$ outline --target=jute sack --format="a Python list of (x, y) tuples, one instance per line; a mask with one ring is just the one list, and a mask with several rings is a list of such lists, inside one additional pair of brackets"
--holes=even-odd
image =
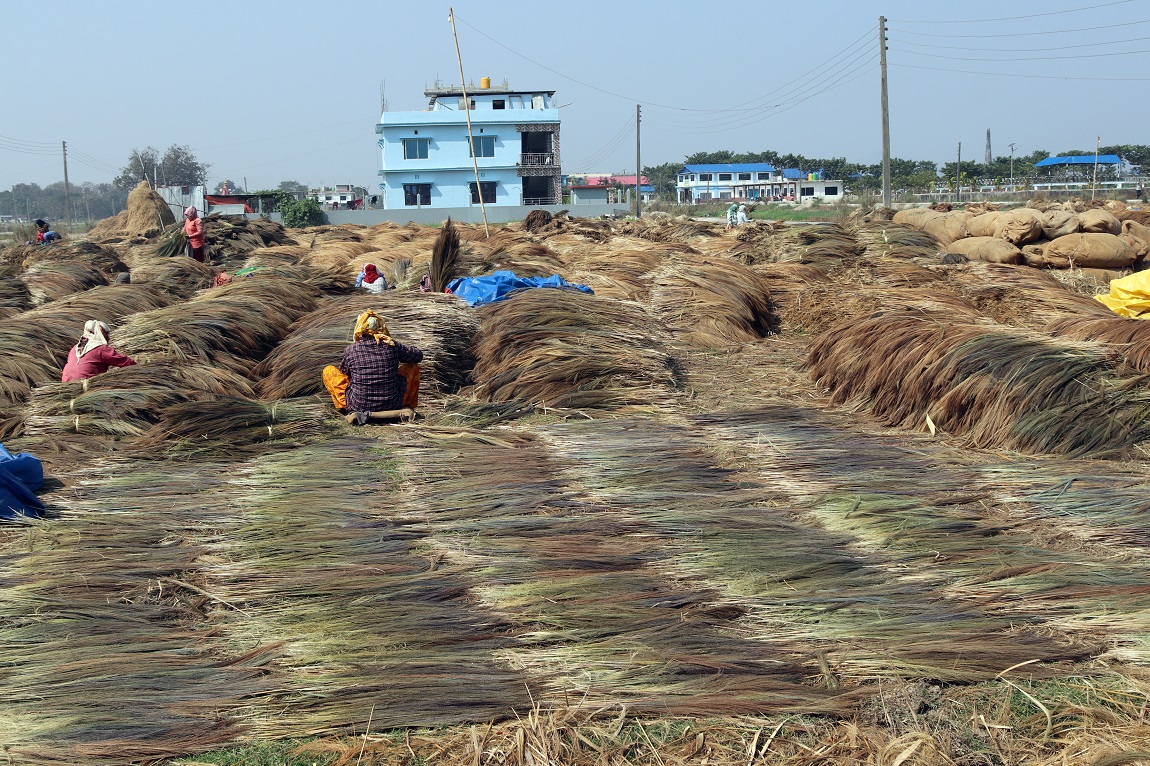
[(1051, 209), (1042, 214), (1043, 220), (1042, 227), (1044, 238), (1052, 240), (1070, 234), (1079, 232), (1081, 223), (1079, 217), (1072, 212), (1061, 209)]
[(939, 217), (927, 220), (921, 229), (935, 238), (941, 246), (946, 246), (957, 240), (966, 238), (970, 236), (967, 226), (969, 215), (963, 212), (951, 212), (943, 214)]
[(943, 216), (943, 214), (934, 210), (923, 208), (911, 208), (913, 209), (902, 210), (895, 213), (892, 220), (896, 223), (903, 224), (919, 230), (923, 230), (924, 225), (929, 221)]
[(1045, 259), (1044, 253), (1046, 242), (1028, 244), (1021, 249), (1024, 261), (1029, 266), (1035, 268), (1046, 268), (1048, 265)]
[(998, 211), (990, 211), (972, 217), (967, 223), (967, 227), (971, 237), (987, 237), (994, 236), (995, 226), (995, 222), (1002, 213)]
[(1019, 264), (1023, 262), (1023, 254), (1019, 248), (1001, 239), (993, 237), (971, 237), (955, 241), (946, 247), (946, 252), (962, 254), (969, 258), (993, 263), (1008, 264)]
[(995, 231), (994, 236), (1015, 245), (1020, 246), (1031, 243), (1042, 236), (1042, 224), (1045, 220), (1039, 211), (1028, 208), (1021, 208), (1001, 214), (995, 222)]
[(1105, 287), (1109, 285), (1110, 281), (1127, 276), (1130, 272), (1126, 270), (1098, 269), (1093, 268), (1084, 268), (1080, 270), (1083, 275), (1087, 277), (1098, 287)]
[(1141, 245), (1131, 242), (1138, 254), (1138, 259), (1145, 259), (1150, 252), (1150, 228), (1133, 220), (1124, 220), (1122, 223), (1122, 234), (1129, 242), (1132, 237)]
[(1121, 232), (1121, 223), (1114, 215), (1107, 211), (1099, 208), (1083, 211), (1078, 216), (1080, 223), (1080, 231), (1084, 233), (1102, 233), (1116, 235)]
[(1078, 233), (1064, 236), (1052, 241), (1044, 247), (1043, 255), (1048, 265), (1055, 268), (1067, 268), (1072, 264), (1078, 268), (1119, 269), (1129, 267), (1138, 258), (1135, 249), (1123, 238), (1111, 234), (1097, 233)]

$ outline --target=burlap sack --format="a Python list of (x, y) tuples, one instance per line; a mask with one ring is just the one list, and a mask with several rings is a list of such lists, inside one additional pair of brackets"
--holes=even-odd
[(1064, 236), (1050, 242), (1044, 249), (1043, 254), (1048, 265), (1055, 268), (1066, 268), (1072, 265), (1082, 268), (1121, 269), (1129, 267), (1137, 258), (1136, 250), (1125, 239), (1111, 234), (1097, 233), (1079, 233)]
[(1033, 242), (1042, 237), (1042, 224), (1044, 220), (1043, 215), (1036, 210), (1028, 208), (1020, 208), (1001, 214), (995, 222), (995, 231), (994, 236), (1015, 245), (1020, 246)]
[(990, 211), (972, 217), (967, 223), (967, 227), (971, 237), (987, 237), (994, 236), (995, 226), (995, 222), (1001, 214), (999, 211)]
[(1062, 209), (1051, 209), (1042, 214), (1043, 219), (1042, 228), (1044, 237), (1051, 240), (1074, 233), (1078, 233), (1080, 229), (1080, 220), (1076, 214)]
[(963, 212), (947, 212), (938, 217), (926, 221), (921, 229), (935, 238), (941, 246), (946, 246), (957, 240), (966, 238), (970, 236), (967, 226), (967, 222), (970, 216)]
[(1127, 270), (1100, 269), (1092, 268), (1084, 268), (1080, 270), (1083, 275), (1087, 277), (1098, 287), (1107, 287), (1111, 280), (1118, 279), (1128, 275), (1131, 273)]
[(946, 247), (947, 253), (959, 253), (969, 258), (993, 263), (1018, 264), (1023, 263), (1023, 255), (1019, 248), (999, 238), (991, 237), (972, 237), (958, 240)]
[(1096, 208), (1084, 211), (1078, 215), (1080, 226), (1080, 231), (1084, 233), (1102, 233), (1116, 235), (1121, 233), (1121, 223), (1112, 213), (1100, 208)]
[(1139, 259), (1145, 258), (1150, 251), (1150, 228), (1133, 220), (1124, 220), (1122, 223), (1122, 235), (1126, 238), (1135, 238), (1141, 245), (1131, 242), (1138, 254)]
[(933, 210), (924, 208), (911, 208), (913, 209), (902, 210), (895, 213), (892, 220), (896, 223), (903, 224), (919, 230), (923, 230), (924, 225), (929, 221), (942, 216), (943, 214)]
[(1029, 266), (1035, 268), (1045, 268), (1049, 265), (1046, 262), (1044, 253), (1046, 242), (1042, 242), (1027, 245), (1022, 248), (1023, 261)]

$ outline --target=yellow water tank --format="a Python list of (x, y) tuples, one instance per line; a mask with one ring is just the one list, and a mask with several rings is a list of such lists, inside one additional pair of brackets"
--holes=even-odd
[(489, 89), (491, 86), (491, 78), (486, 76), (481, 78), (480, 87), (482, 89)]

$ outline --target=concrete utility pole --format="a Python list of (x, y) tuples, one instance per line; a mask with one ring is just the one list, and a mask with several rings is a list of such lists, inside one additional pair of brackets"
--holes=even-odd
[(880, 65), (881, 97), (882, 137), (882, 183), (883, 205), (888, 208), (892, 205), (891, 194), (890, 144), (888, 91), (886, 29), (884, 16), (879, 16)]
[(1009, 144), (1010, 154), (1010, 182), (1011, 192), (1015, 191), (1014, 190), (1014, 180), (1013, 159), (1013, 155), (1016, 149), (1016, 144), (1012, 142)]
[(635, 203), (635, 215), (636, 219), (641, 218), (641, 162), (640, 139), (641, 107), (636, 103), (636, 171), (635, 192), (636, 196)]
[(961, 201), (961, 141), (958, 144), (956, 170), (956, 180), (955, 201), (957, 202)]
[(987, 131), (985, 155), (985, 164), (988, 169), (992, 162), (991, 135), (991, 131), (988, 127)]
[(1093, 175), (1092, 192), (1092, 200), (1095, 199), (1097, 189), (1098, 171), (1099, 158), (1100, 136), (1096, 137), (1096, 149)]
[(70, 201), (70, 186), (68, 178), (67, 155), (66, 141), (62, 141), (63, 159), (63, 165), (65, 188), (65, 209), (70, 232), (71, 232), (73, 219)]

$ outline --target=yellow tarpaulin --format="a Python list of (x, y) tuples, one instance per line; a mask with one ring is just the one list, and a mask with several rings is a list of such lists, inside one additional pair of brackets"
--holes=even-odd
[(1142, 319), (1150, 319), (1150, 270), (1145, 270), (1111, 281), (1109, 294), (1095, 296), (1096, 299), (1120, 316)]

